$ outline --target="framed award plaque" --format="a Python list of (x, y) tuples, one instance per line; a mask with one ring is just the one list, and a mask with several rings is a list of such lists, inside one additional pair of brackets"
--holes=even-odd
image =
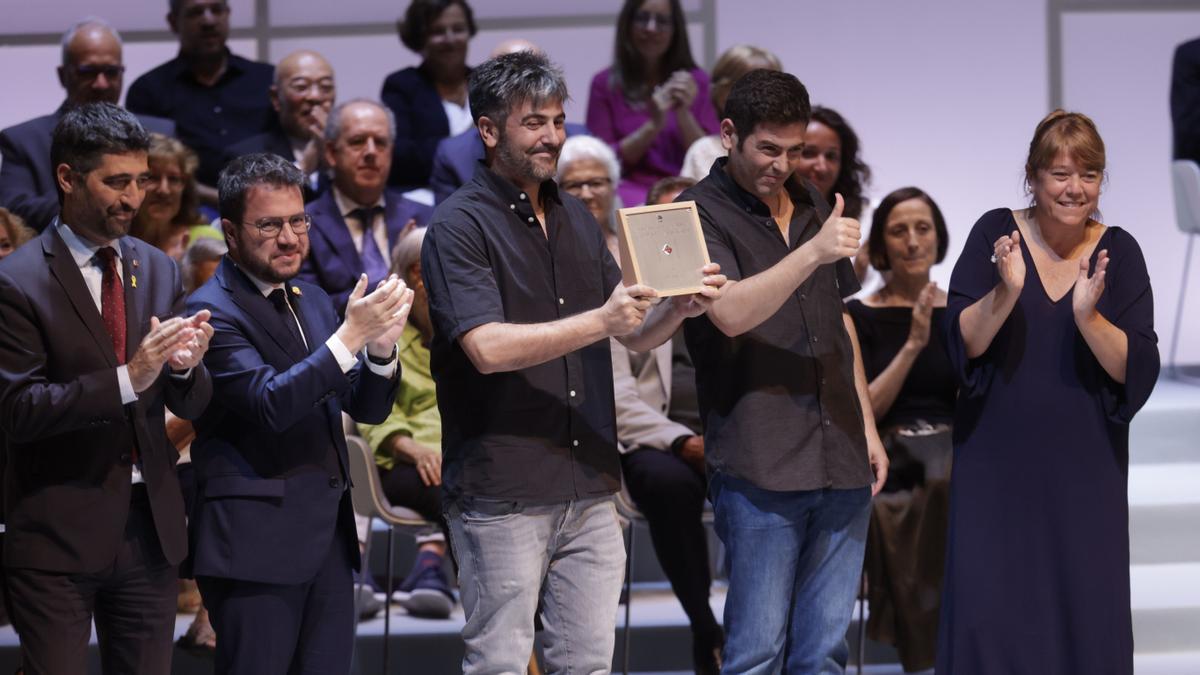
[(701, 270), (710, 260), (694, 200), (667, 204), (619, 209), (618, 239), (623, 280), (626, 285), (639, 284), (650, 286), (662, 297), (698, 293), (702, 288), (703, 274)]

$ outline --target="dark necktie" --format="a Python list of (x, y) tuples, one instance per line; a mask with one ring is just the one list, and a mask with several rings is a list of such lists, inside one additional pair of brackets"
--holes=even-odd
[(298, 318), (291, 309), (284, 289), (279, 288), (272, 291), (268, 296), (295, 343), (304, 353), (308, 352), (307, 346), (299, 327)]
[(126, 364), (126, 325), (124, 295), (121, 280), (117, 270), (117, 252), (111, 247), (101, 247), (96, 254), (103, 267), (101, 291), (101, 312), (104, 325), (110, 336), (118, 364)]
[(374, 234), (376, 215), (383, 213), (383, 206), (376, 205), (368, 208), (357, 208), (351, 211), (348, 215), (358, 220), (362, 226), (363, 236), (360, 258), (363, 264), (363, 270), (367, 274), (369, 283), (367, 292), (374, 288), (375, 284), (385, 278), (388, 273), (388, 264), (376, 241)]

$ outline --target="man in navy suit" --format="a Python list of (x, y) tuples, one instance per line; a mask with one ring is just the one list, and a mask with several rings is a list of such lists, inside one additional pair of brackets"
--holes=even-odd
[[(30, 226), (40, 232), (58, 215), (59, 206), (54, 169), (50, 161), (51, 137), (56, 124), (69, 108), (86, 103), (106, 102), (116, 104), (120, 99), (124, 69), (122, 62), (122, 45), (117, 31), (102, 20), (90, 17), (69, 28), (63, 36), (62, 64), (58, 69), (58, 77), (66, 92), (66, 99), (56, 111), (0, 131), (0, 204), (23, 218)], [(138, 118), (145, 130), (171, 136), (175, 133), (174, 123), (169, 120), (146, 115)]]
[(310, 235), (311, 253), (301, 269), (300, 277), (323, 288), (333, 299), (339, 314), (343, 313), (349, 294), (360, 276), (365, 273), (371, 286), (387, 276), (391, 251), (406, 226), (425, 226), (432, 212), (432, 208), (402, 196), (399, 191), (387, 188), (394, 138), (394, 125), (391, 110), (376, 102), (358, 98), (335, 107), (326, 126), (325, 156), (332, 173), (332, 188), (306, 207), (313, 223)]
[(304, 192), (305, 202), (311, 201), (327, 188), (327, 180), (321, 170), (324, 128), (336, 95), (336, 87), (332, 67), (322, 55), (314, 51), (300, 50), (287, 55), (276, 66), (274, 83), (268, 92), (277, 119), (268, 130), (231, 145), (225, 150), (224, 164), (239, 156), (261, 152), (270, 152), (292, 160), (307, 178)]
[(184, 508), (175, 468), (178, 455), (164, 432), (164, 407), (186, 420), (198, 418), (210, 399), (211, 381), (201, 360), (212, 333), (207, 311), (179, 319), (184, 297), (177, 265), (159, 250), (126, 234), (145, 193), (149, 138), (133, 115), (110, 103), (80, 105), (67, 112), (54, 131), (51, 152), (61, 199), (61, 216), (37, 239), (0, 261), (0, 435), (6, 437), (4, 565), (14, 624), (20, 637), (25, 673), (87, 673), (88, 645), (94, 616), (104, 673), (169, 673), (177, 592), (177, 566), (186, 555)]
[(390, 411), (399, 380), (394, 346), (405, 324), (413, 293), (393, 276), (364, 296), (367, 280), (362, 276), (350, 295), (345, 321), (340, 322), (329, 298), (320, 288), (294, 278), (308, 249), (309, 220), (301, 195), (303, 176), (291, 162), (272, 154), (253, 154), (236, 159), (224, 169), (218, 182), (222, 227), (230, 250), (213, 277), (189, 298), (190, 307), (210, 310), (215, 331), (205, 362), (213, 376), (213, 403), (197, 424), (192, 453), (198, 488), (190, 520), (193, 568), (218, 638), (215, 658), (217, 674), (346, 673), (349, 669), (355, 621), (351, 576), (360, 561), (349, 490), (348, 459), (341, 412), (365, 423), (381, 423)]

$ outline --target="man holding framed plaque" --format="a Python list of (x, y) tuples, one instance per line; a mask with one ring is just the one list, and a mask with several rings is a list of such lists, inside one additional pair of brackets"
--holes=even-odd
[(487, 153), (475, 176), (434, 211), (422, 251), (421, 266), (434, 326), (430, 361), (443, 423), (444, 508), (459, 571), (465, 613), (463, 673), (524, 672), (534, 640), (534, 617), (540, 603), (546, 671), (607, 672), (611, 666), (616, 614), (626, 551), (611, 496), (620, 486), (609, 337), (642, 352), (670, 338), (684, 318), (699, 315), (717, 298), (724, 279), (713, 265), (694, 271), (703, 288), (700, 293), (674, 297), (650, 311), (654, 290), (642, 285), (624, 286), (599, 226), (580, 200), (559, 191), (552, 179), (564, 137), (562, 104), (568, 95), (561, 71), (540, 54), (519, 52), (493, 58), (472, 70), (469, 85), (470, 106)]
[(696, 202), (710, 256), (730, 279), (706, 315), (686, 323), (685, 334), (694, 362), (717, 533), (724, 543), (730, 584), (725, 607), (724, 672), (778, 672), (786, 662), (789, 672), (842, 672), (848, 656), (844, 640), (861, 572), (871, 496), (886, 480), (887, 457), (875, 430), (854, 329), (841, 300), (859, 289), (850, 259), (859, 248), (858, 221), (841, 217), (841, 196), (832, 209), (809, 183), (793, 175), (803, 147), (810, 106), (806, 88), (791, 74), (756, 69), (735, 82), (725, 106), (720, 135), (730, 157), (716, 160), (708, 176), (678, 198)]

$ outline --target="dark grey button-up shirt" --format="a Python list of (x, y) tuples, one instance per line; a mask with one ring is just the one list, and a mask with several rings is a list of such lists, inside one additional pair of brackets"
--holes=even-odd
[(602, 306), (622, 276), (607, 247), (600, 227), (579, 199), (559, 194), (552, 180), (542, 184), (540, 190), (548, 237), (544, 233), (525, 192), (481, 164), (473, 178), (435, 210), (422, 251), (422, 270), (435, 329), (430, 362), (443, 424), (443, 481), (448, 494), (537, 503), (551, 503), (610, 494), (620, 487), (620, 466), (616, 442), (611, 356), (607, 338), (542, 364), (510, 372), (480, 374), (458, 341), (469, 330), (487, 323), (545, 323)]
[[(852, 345), (844, 327), (842, 299), (860, 289), (849, 259), (819, 267), (767, 321), (735, 338), (726, 337), (705, 315), (686, 322), (685, 335), (694, 361), (701, 414), (705, 422), (705, 447), (710, 470), (729, 473), (765, 489), (781, 491), (861, 488), (874, 480), (867, 456), (862, 413), (854, 382)], [(727, 159), (720, 159), (707, 177), (678, 198), (696, 201), (710, 256), (731, 280), (745, 279), (773, 266), (817, 233), (831, 208), (808, 183), (793, 176), (786, 186), (795, 208), (786, 243), (766, 204), (737, 185), (724, 169)]]

